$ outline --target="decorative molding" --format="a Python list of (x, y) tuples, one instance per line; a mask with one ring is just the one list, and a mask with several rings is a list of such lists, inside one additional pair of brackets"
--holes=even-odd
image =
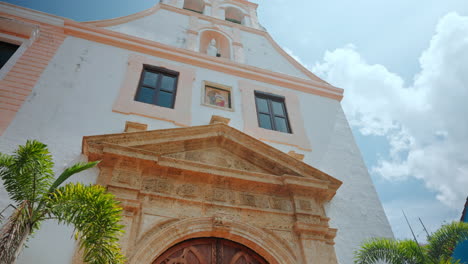
[[(130, 263), (150, 263), (170, 247), (184, 240), (200, 237), (217, 237), (229, 239), (245, 245), (260, 254), (270, 263), (336, 263), (333, 240), (337, 230), (329, 227), (329, 219), (325, 214), (324, 206), (333, 196), (342, 182), (266, 144), (222, 123), (203, 126), (83, 137), (83, 153), (91, 160), (102, 160), (99, 164), (100, 171), (98, 183), (103, 185), (121, 201), (126, 213), (124, 219), (128, 231), (121, 240), (122, 247), (127, 253)], [(301, 254), (302, 250), (311, 251), (304, 244), (328, 250), (326, 254), (313, 255)], [(277, 236), (278, 232), (288, 234), (286, 239), (282, 236)]]
[[(92, 155), (91, 159), (96, 159), (95, 155), (101, 156), (105, 150), (130, 157), (137, 155), (148, 155), (147, 160), (155, 160), (162, 164), (181, 168), (185, 166), (198, 166), (202, 172), (204, 164), (187, 160), (175, 159), (169, 156), (165, 156), (163, 145), (168, 143), (171, 147), (171, 153), (191, 151), (205, 147), (210, 147), (218, 146), (242, 156), (249, 160), (257, 162), (271, 172), (268, 174), (243, 171), (237, 174), (241, 178), (246, 178), (242, 175), (251, 175), (266, 183), (279, 184), (283, 181), (292, 186), (301, 185), (305, 188), (319, 188), (323, 184), (330, 185), (324, 189), (332, 195), (341, 184), (340, 181), (315, 168), (288, 155), (236, 129), (224, 124), (217, 123), (212, 125), (159, 130), (83, 137), (83, 154)], [(213, 174), (216, 170), (222, 175), (236, 175), (236, 169), (217, 167), (210, 169)], [(189, 142), (193, 141), (197, 142), (192, 148)]]
[(42, 12), (35, 10), (11, 4), (5, 2), (1, 2), (0, 7), (1, 13), (3, 13), (14, 16), (29, 20), (34, 21), (45, 24), (48, 24), (52, 26), (63, 27), (64, 23), (64, 18), (47, 13)]
[[(159, 9), (163, 9), (182, 14), (204, 20), (209, 21), (214, 24), (222, 25), (238, 29), (263, 36), (270, 42), (277, 52), (278, 52), (297, 68), (306, 75), (313, 80), (324, 83), (329, 84), (325, 82), (312, 73), (306, 68), (298, 62), (293, 58), (278, 45), (269, 34), (269, 33), (263, 30), (253, 28), (248, 26), (232, 23), (218, 18), (197, 13), (183, 9), (160, 3), (156, 5)], [(93, 25), (102, 27), (121, 24), (138, 19), (142, 17), (147, 16), (156, 12), (158, 8), (154, 7), (149, 9), (129, 16), (123, 17), (120, 22), (119, 18), (108, 20), (89, 22)], [(335, 88), (341, 90), (341, 88)], [(141, 13), (146, 12), (143, 14)]]
[(289, 151), (288, 154), (289, 155), (301, 161), (304, 159), (304, 154), (301, 154), (294, 151)]
[(231, 119), (220, 116), (216, 115), (212, 115), (211, 119), (209, 124), (215, 124), (219, 123), (227, 125), (229, 124), (230, 120)]
[[(4, 17), (8, 19), (8, 32), (2, 32), (2, 37), (7, 38), (11, 33), (13, 41), (19, 40), (15, 34), (18, 34), (28, 39), (21, 43), (20, 47), (0, 71), (0, 135), (2, 135), (14, 118), (16, 114), (24, 103), (57, 50), (66, 37), (63, 33), (63, 28), (55, 26), (52, 20), (43, 19), (45, 15), (39, 12), (24, 9), (5, 3), (0, 3), (0, 10), (0, 16)], [(32, 21), (29, 19), (35, 19), (38, 21)], [(24, 17), (15, 17), (19, 15)], [(25, 37), (24, 34), (30, 34)], [(47, 24), (42, 23), (47, 22)]]
[(125, 128), (124, 132), (133, 132), (146, 131), (148, 126), (149, 125), (145, 124), (134, 122), (126, 121)]
[(230, 60), (210, 56), (196, 52), (171, 46), (108, 30), (87, 26), (81, 23), (67, 20), (65, 24), (65, 33), (73, 36), (122, 48), (162, 58), (181, 62), (245, 78), (280, 86), (337, 100), (341, 100), (343, 95), (343, 90), (322, 82), (307, 80), (287, 75), (266, 70), (243, 64), (236, 63)]
[(238, 221), (229, 220), (214, 216), (216, 217), (209, 217), (185, 219), (179, 220), (161, 228), (155, 227), (136, 244), (135, 249), (135, 253), (129, 257), (129, 264), (138, 263), (151, 263), (157, 257), (174, 245), (178, 243), (192, 238), (205, 237), (213, 237), (226, 238), (238, 243), (242, 244), (250, 248), (259, 254), (271, 264), (297, 263), (297, 259), (292, 250), (284, 240), (260, 228)]
[[(318, 78), (307, 70), (279, 48), (279, 46), (273, 42), (273, 46), (289, 60), (298, 67), (302, 67), (303, 71), (311, 76), (315, 76), (312, 80), (308, 80), (262, 69), (224, 59), (216, 58), (196, 52), (174, 47), (128, 35), (97, 27), (92, 23), (88, 23), (76, 22), (68, 19), (64, 19), (64, 25), (63, 29), (65, 34), (81, 38), (100, 43), (123, 48), (150, 55), (173, 60), (209, 69), (234, 75), (241, 77), (284, 87), (300, 91), (319, 95), (337, 100), (341, 100), (343, 96), (343, 89), (334, 87)], [(177, 12), (191, 12), (166, 5), (158, 4), (153, 9), (124, 18), (126, 22), (154, 13), (157, 9), (162, 8), (170, 9)], [(7, 6), (14, 9), (22, 10), (22, 12), (31, 13), (31, 19), (37, 19), (35, 23), (41, 20), (33, 15), (40, 14), (44, 15), (43, 13), (4, 3), (0, 3), (1, 6)], [(259, 33), (272, 40), (266, 32), (255, 30)], [(223, 20), (216, 19), (217, 23)], [(25, 18), (17, 18), (21, 21)], [(207, 15), (202, 17), (208, 19)], [(242, 28), (243, 31), (249, 28)], [(230, 26), (236, 27), (236, 24)]]

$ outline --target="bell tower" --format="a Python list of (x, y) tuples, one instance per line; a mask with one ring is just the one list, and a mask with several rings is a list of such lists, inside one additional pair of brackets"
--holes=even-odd
[(244, 0), (163, 0), (161, 3), (188, 10), (201, 14), (245, 26), (260, 30), (264, 29), (259, 25), (256, 11), (258, 5)]

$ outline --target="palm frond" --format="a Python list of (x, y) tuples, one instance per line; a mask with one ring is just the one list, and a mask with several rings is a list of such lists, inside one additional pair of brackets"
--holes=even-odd
[(51, 194), (48, 206), (51, 210), (50, 212), (62, 223), (74, 225), (76, 231), (75, 236), (78, 240), (81, 251), (83, 249), (84, 261), (93, 264), (124, 263), (124, 258), (120, 251), (118, 240), (122, 232), (122, 226), (120, 223), (122, 209), (114, 199), (114, 196), (106, 192), (105, 188), (97, 185), (93, 186), (86, 186), (79, 183), (71, 183), (57, 189)]
[(360, 249), (355, 252), (355, 263), (360, 264), (370, 264), (379, 263), (380, 260), (390, 264), (419, 264), (423, 256), (417, 245), (414, 241), (408, 240), (399, 241), (385, 238), (374, 238), (362, 244)]
[(73, 175), (80, 172), (96, 166), (100, 161), (94, 161), (96, 162), (91, 162), (77, 163), (72, 166), (65, 169), (61, 174), (53, 183), (50, 188), (48, 192), (51, 193), (59, 186), (69, 178)]
[(379, 238), (370, 240), (362, 244), (360, 249), (355, 252), (355, 263), (360, 264), (373, 264), (379, 261), (385, 261), (391, 264), (399, 264), (404, 263), (402, 256), (401, 251), (398, 246), (398, 242), (391, 239)]
[(46, 145), (40, 142), (34, 140), (32, 141), (28, 140), (24, 146), (20, 146), (12, 155), (0, 154), (0, 178), (4, 181), (4, 186), (10, 197), (14, 201), (19, 204), (23, 201), (28, 201), (33, 204), (38, 201), (43, 194), (47, 192), (52, 183), (53, 178), (53, 166), (52, 157), (49, 152)]
[(405, 263), (411, 264), (412, 263), (416, 264), (419, 263), (427, 263), (427, 259), (426, 254), (427, 250), (425, 246), (417, 245), (419, 244), (412, 240), (399, 240), (398, 243), (398, 247), (404, 255), (404, 257), (406, 261)]
[(444, 261), (448, 259), (452, 256), (453, 251), (458, 243), (468, 239), (468, 223), (458, 222), (449, 223), (451, 224), (444, 225), (429, 237), (428, 254), (431, 259), (438, 261)]
[(442, 260), (434, 262), (434, 263), (439, 264), (461, 264), (460, 261), (461, 260), (454, 260), (453, 258), (449, 258), (451, 259)]

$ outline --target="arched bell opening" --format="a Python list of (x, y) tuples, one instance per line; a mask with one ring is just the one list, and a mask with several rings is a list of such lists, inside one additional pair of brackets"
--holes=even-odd
[(251, 249), (239, 243), (226, 239), (214, 237), (206, 237), (202, 238), (197, 238), (186, 240), (175, 245), (170, 248), (154, 260), (152, 264), (173, 264), (177, 263), (198, 264), (222, 264), (226, 263), (231, 264), (267, 264), (268, 262), (260, 255)]
[(244, 14), (240, 9), (230, 6), (225, 8), (225, 20), (235, 23), (240, 24), (244, 24)]
[(231, 47), (229, 39), (224, 35), (217, 31), (211, 30), (204, 30), (200, 35), (200, 52), (211, 56), (224, 58), (231, 59)]
[(188, 10), (202, 14), (204, 13), (205, 4), (203, 0), (185, 0), (184, 3), (183, 8), (187, 10)]

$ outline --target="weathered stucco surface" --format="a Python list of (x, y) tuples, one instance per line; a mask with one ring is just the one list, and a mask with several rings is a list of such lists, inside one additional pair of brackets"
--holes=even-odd
[[(244, 128), (245, 103), (242, 99), (239, 82), (246, 82), (275, 91), (294, 93), (297, 98), (305, 132), (311, 151), (305, 151), (290, 145), (263, 141), (267, 144), (285, 153), (292, 151), (304, 155), (304, 163), (314, 167), (343, 182), (333, 199), (308, 206), (303, 202), (304, 208), (317, 210), (316, 214), (331, 219), (325, 223), (328, 228), (338, 228), (334, 248), (326, 243), (299, 243), (297, 232), (292, 229), (294, 209), (276, 210), (265, 208), (252, 210), (250, 196), (242, 196), (240, 190), (245, 187), (260, 198), (254, 198), (255, 205), (275, 207), (271, 197), (275, 192), (253, 186), (232, 186), (233, 190), (227, 190), (224, 194), (234, 193), (233, 203), (228, 206), (228, 197), (215, 206), (200, 206), (202, 199), (195, 203), (180, 202), (191, 195), (184, 194), (192, 189), (173, 189), (176, 199), (167, 193), (155, 196), (149, 188), (141, 203), (149, 204), (138, 225), (142, 230), (128, 232), (137, 240), (154, 231), (151, 227), (169, 225), (175, 217), (187, 224), (186, 228), (180, 230), (180, 237), (190, 237), (190, 230), (200, 228), (198, 235), (225, 235), (241, 242), (264, 255), (273, 254), (266, 249), (266, 244), (282, 253), (281, 246), (270, 240), (261, 241), (258, 237), (267, 237), (272, 234), (285, 243), (282, 247), (289, 248), (294, 258), (316, 259), (334, 255), (333, 249), (340, 264), (352, 264), (352, 253), (365, 238), (376, 236), (392, 237), (392, 233), (339, 101), (321, 96), (249, 79), (183, 63), (78, 38), (67, 36), (47, 66), (24, 103), (0, 139), (0, 151), (9, 153), (28, 139), (36, 139), (48, 144), (56, 163), (56, 170), (61, 172), (66, 166), (88, 158), (80, 152), (84, 136), (123, 133), (126, 121), (147, 124), (149, 130), (175, 128), (180, 127), (171, 122), (134, 114), (123, 114), (112, 111), (127, 74), (129, 58), (135, 55), (147, 57), (149, 61), (175, 65), (192, 70), (195, 74), (190, 88), (192, 93), (185, 107), (190, 108), (191, 116), (187, 126), (207, 125), (214, 114), (231, 119), (229, 126), (243, 132)], [(71, 228), (47, 222), (31, 241), (17, 263), (71, 263), (75, 251)], [(171, 14), (166, 10), (164, 12), (111, 28), (129, 34), (183, 48), (185, 27), (189, 22), (180, 14)], [(271, 65), (277, 66), (271, 70), (306, 78), (294, 67), (262, 39), (249, 32), (241, 34), (248, 64), (269, 69)], [(189, 152), (173, 154), (173, 158), (190, 159), (205, 163), (216, 157), (217, 164), (254, 172), (264, 172), (269, 170), (246, 159), (239, 161), (229, 148), (214, 148), (197, 153)], [(156, 169), (150, 166), (138, 165), (138, 177), (134, 178), (118, 174), (129, 170), (116, 168), (119, 163), (88, 171), (77, 176), (72, 180), (92, 183), (106, 175), (115, 176), (116, 186), (120, 184), (119, 176), (126, 185), (154, 177), (145, 171)], [(201, 104), (204, 81), (222, 84), (232, 88), (233, 111), (212, 108)], [(205, 200), (208, 190), (215, 196), (215, 181), (197, 183), (196, 177), (184, 179), (202, 191)], [(153, 29), (150, 24), (173, 19), (177, 16), (181, 19), (167, 28)], [(1, 187), (0, 206), (4, 207), (10, 202)], [(173, 186), (179, 185), (182, 176), (176, 174), (171, 180)], [(212, 227), (232, 226), (232, 234)], [(157, 208), (170, 208), (162, 214), (154, 212)], [(252, 138), (262, 139), (261, 135), (253, 133)], [(333, 263), (333, 258), (319, 263)], [(303, 257), (299, 252), (301, 247), (305, 249)], [(268, 226), (268, 232), (259, 227)], [(122, 155), (117, 153), (117, 159), (122, 159)], [(144, 192), (144, 185), (137, 190)], [(120, 192), (131, 197), (132, 193)], [(165, 177), (170, 170), (164, 169)], [(257, 227), (250, 230), (246, 225)], [(259, 50), (264, 50), (266, 54), (260, 54)], [(142, 160), (136, 164), (146, 164)], [(280, 191), (278, 197), (285, 194)], [(282, 255), (287, 259), (287, 252)]]
[[(152, 15), (133, 21), (124, 24), (107, 27), (108, 29), (138, 37), (163, 43), (169, 45), (181, 48), (184, 48), (187, 40), (186, 32), (189, 22), (189, 18), (188, 16), (164, 10), (158, 10), (158, 12)], [(171, 23), (166, 22), (171, 20)]]
[[(191, 23), (217, 31), (224, 32), (229, 32), (231, 46), (233, 42), (237, 41), (241, 43), (245, 59), (245, 63), (249, 65), (290, 75), (306, 79), (308, 78), (304, 73), (299, 70), (293, 65), (281, 54), (276, 50), (268, 39), (261, 35), (242, 30), (237, 31), (227, 26), (215, 26), (212, 22), (169, 11), (164, 9), (159, 9), (154, 14), (122, 24), (109, 26), (107, 28), (111, 30), (123, 33), (141, 38), (155, 41), (179, 48), (188, 48), (190, 40), (190, 35), (186, 33), (191, 27)], [(197, 35), (194, 40), (194, 50), (198, 51), (199, 47), (200, 35)], [(233, 52), (235, 47), (231, 48)]]

